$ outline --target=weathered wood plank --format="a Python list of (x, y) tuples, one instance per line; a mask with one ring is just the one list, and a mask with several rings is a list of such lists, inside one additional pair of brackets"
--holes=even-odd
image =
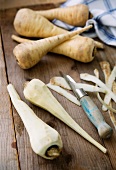
[(22, 7), (34, 5), (44, 4), (48, 4), (52, 3), (56, 4), (65, 2), (67, 0), (54, 0), (56, 1), (52, 0), (30, 0), (26, 1), (22, 0), (19, 1), (15, 0), (10, 1), (8, 0), (1, 0), (0, 3), (0, 9), (7, 9), (17, 7)]
[[(59, 72), (60, 70), (71, 75), (75, 80), (80, 81), (79, 74), (83, 72), (87, 72), (93, 74), (94, 67), (100, 69), (98, 61), (102, 59), (101, 53), (105, 56), (106, 51), (100, 51), (94, 61), (90, 63), (86, 64), (78, 62), (60, 55), (48, 53), (36, 66), (31, 69), (27, 70), (22, 70), (17, 64), (12, 52), (13, 49), (17, 43), (11, 40), (11, 35), (15, 32), (12, 25), (14, 16), (15, 16), (16, 10), (10, 10), (2, 12), (1, 11), (2, 19), (1, 25), (2, 29), (3, 41), (5, 52), (6, 63), (8, 72), (8, 77), (10, 82), (13, 83), (21, 97), (25, 101), (26, 101), (40, 118), (55, 128), (61, 135), (64, 144), (64, 148), (62, 154), (58, 159), (51, 161), (46, 160), (40, 157), (33, 153), (31, 149), (29, 139), (26, 131), (18, 115), (14, 109), (13, 112), (16, 132), (18, 151), (19, 149), (19, 157), (21, 169), (35, 170), (50, 170), (48, 169), (55, 170), (60, 170), (58, 169), (67, 170), (106, 170), (116, 169), (115, 156), (115, 152), (113, 152), (113, 146), (115, 149), (115, 138), (116, 140), (115, 133), (110, 140), (106, 141), (102, 141), (99, 137), (96, 129), (90, 122), (82, 110), (82, 109), (66, 100), (65, 98), (52, 91), (54, 95), (67, 111), (83, 129), (84, 129), (95, 139), (103, 145), (105, 144), (109, 151), (109, 155), (104, 154), (80, 136), (73, 131), (68, 127), (60, 121), (42, 109), (36, 107), (29, 103), (24, 99), (23, 92), (23, 85), (26, 80), (34, 78), (38, 78), (46, 83), (48, 83), (51, 77), (55, 76), (59, 76)], [(90, 94), (94, 101), (100, 106), (100, 104), (97, 99), (95, 95)], [(107, 120), (108, 116), (104, 113), (104, 115)], [(108, 118), (108, 122), (111, 126), (111, 122)], [(41, 6), (42, 10), (46, 6)], [(109, 46), (109, 50), (113, 50)], [(39, 10), (41, 8), (38, 6)]]
[(4, 58), (2, 49), (1, 34), (0, 35), (0, 170), (18, 170), (19, 168), (18, 157), (17, 153), (17, 149), (15, 135), (13, 121), (11, 105), (7, 90), (7, 78), (5, 68)]

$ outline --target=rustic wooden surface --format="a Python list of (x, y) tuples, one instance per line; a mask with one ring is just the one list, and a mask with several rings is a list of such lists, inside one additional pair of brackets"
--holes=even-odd
[[(0, 27), (1, 31), (0, 52), (0, 88), (1, 86), (0, 95), (0, 117), (1, 115), (0, 124), (0, 170), (15, 170), (19, 169), (24, 170), (116, 170), (116, 133), (114, 129), (113, 125), (110, 120), (108, 113), (103, 113), (105, 119), (113, 129), (113, 134), (111, 138), (107, 140), (101, 140), (98, 135), (97, 131), (93, 125), (92, 125), (83, 111), (80, 107), (76, 106), (63, 97), (53, 91), (52, 92), (53, 94), (58, 100), (75, 121), (85, 130), (96, 140), (109, 150), (107, 155), (103, 153), (79, 135), (72, 130), (66, 125), (46, 111), (40, 108), (34, 106), (26, 101), (23, 95), (23, 85), (25, 81), (33, 78), (37, 78), (41, 80), (46, 83), (54, 76), (59, 76), (59, 72), (60, 70), (72, 76), (76, 81), (80, 81), (79, 74), (86, 72), (92, 74), (94, 69), (98, 68), (100, 72), (100, 77), (104, 82), (104, 77), (102, 72), (100, 68), (99, 62), (105, 60), (110, 62), (112, 69), (116, 62), (116, 52), (115, 48), (111, 47), (105, 45), (105, 50), (99, 50), (95, 59), (90, 63), (86, 64), (78, 62), (64, 56), (59, 55), (50, 53), (45, 56), (36, 66), (28, 70), (22, 70), (17, 64), (12, 52), (17, 43), (11, 40), (11, 35), (15, 32), (13, 26), (13, 20), (18, 8), (16, 9), (11, 9), (5, 10), (0, 12)], [(6, 85), (11, 82), (14, 86), (21, 97), (34, 111), (41, 119), (56, 129), (60, 134), (62, 138), (64, 146), (61, 156), (55, 160), (51, 161), (50, 160), (46, 160), (35, 154), (32, 150), (30, 146), (29, 138), (27, 133), (20, 118), (11, 103), (7, 92)], [(42, 9), (53, 8), (53, 5), (39, 5), (34, 9)], [(101, 110), (101, 105), (95, 95), (90, 93), (91, 98), (93, 99)]]
[(0, 9), (7, 9), (15, 7), (24, 7), (28, 5), (35, 5), (44, 4), (48, 4), (52, 3), (56, 4), (65, 2), (67, 0), (54, 0), (56, 1), (52, 0), (27, 0), (29, 1), (25, 0), (9, 0), (11, 1), (7, 0), (0, 0)]

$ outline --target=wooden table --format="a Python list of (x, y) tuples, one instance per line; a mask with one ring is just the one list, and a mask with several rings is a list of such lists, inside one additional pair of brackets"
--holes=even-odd
[[(99, 69), (100, 73), (100, 79), (104, 82), (104, 77), (100, 67), (99, 62), (104, 60), (110, 62), (112, 69), (116, 63), (116, 52), (115, 48), (105, 45), (105, 50), (98, 50), (97, 56), (91, 63), (85, 64), (71, 59), (64, 56), (50, 53), (43, 57), (43, 59), (34, 67), (28, 70), (24, 70), (20, 68), (17, 64), (12, 52), (17, 43), (11, 40), (11, 35), (15, 32), (13, 26), (13, 20), (16, 13), (18, 9), (14, 8), (0, 11), (0, 27), (1, 31), (0, 36), (1, 36), (0, 43), (0, 170), (15, 170), (19, 169), (24, 170), (112, 170), (112, 169), (116, 170), (116, 132), (111, 121), (107, 112), (102, 112), (104, 117), (107, 122), (113, 129), (113, 134), (111, 138), (107, 140), (102, 140), (98, 135), (97, 131), (88, 119), (81, 107), (79, 107), (70, 102), (65, 98), (53, 91), (52, 92), (65, 109), (77, 123), (93, 137), (97, 141), (109, 150), (107, 154), (103, 153), (75, 132), (62, 122), (43, 109), (34, 106), (26, 101), (23, 95), (23, 85), (25, 81), (30, 79), (37, 78), (41, 80), (46, 83), (54, 76), (59, 76), (59, 70), (60, 70), (72, 76), (76, 81), (80, 81), (79, 74), (86, 72), (92, 74), (95, 68)], [(52, 161), (44, 159), (34, 153), (31, 148), (29, 138), (27, 133), (21, 120), (13, 106), (10, 100), (7, 90), (7, 86), (10, 82), (14, 85), (17, 91), (21, 97), (34, 111), (41, 119), (56, 129), (60, 133), (64, 145), (62, 153), (60, 157)], [(52, 8), (54, 5), (39, 5), (33, 8), (36, 9), (43, 9)], [(97, 98), (95, 94), (90, 93), (91, 98), (92, 98), (101, 110), (101, 105)]]

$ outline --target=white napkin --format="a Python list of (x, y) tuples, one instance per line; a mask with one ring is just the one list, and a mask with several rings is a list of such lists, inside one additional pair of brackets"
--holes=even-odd
[[(94, 38), (95, 37), (99, 37), (99, 39), (103, 41), (105, 44), (109, 45), (116, 46), (116, 0), (68, 0), (63, 4), (62, 3), (61, 8), (69, 6), (72, 6), (78, 4), (84, 4), (88, 6), (90, 12), (92, 13), (93, 17), (93, 18), (88, 20), (86, 23), (86, 25), (93, 24), (95, 30), (92, 32), (85, 33), (82, 35)], [(67, 24), (61, 21), (54, 19), (53, 22), (54, 24), (70, 31), (72, 31), (78, 29), (79, 29), (79, 27), (75, 27)]]

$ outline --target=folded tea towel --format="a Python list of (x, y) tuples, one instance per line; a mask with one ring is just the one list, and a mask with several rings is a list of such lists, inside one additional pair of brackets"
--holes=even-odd
[[(61, 5), (61, 8), (65, 7), (70, 6), (76, 5), (82, 3), (80, 4), (84, 4), (88, 6), (89, 10), (93, 16), (93, 18), (88, 20), (86, 23), (86, 25), (93, 24), (94, 26), (94, 31), (86, 33), (85, 35), (85, 33), (82, 35), (87, 36), (92, 38), (96, 37), (100, 37), (98, 38), (103, 41), (105, 44), (109, 45), (116, 46), (116, 0), (67, 0), (66, 2)], [(70, 31), (72, 31), (78, 29), (79, 29), (79, 27), (75, 27), (67, 24), (61, 21), (54, 19), (53, 22), (54, 24)]]

